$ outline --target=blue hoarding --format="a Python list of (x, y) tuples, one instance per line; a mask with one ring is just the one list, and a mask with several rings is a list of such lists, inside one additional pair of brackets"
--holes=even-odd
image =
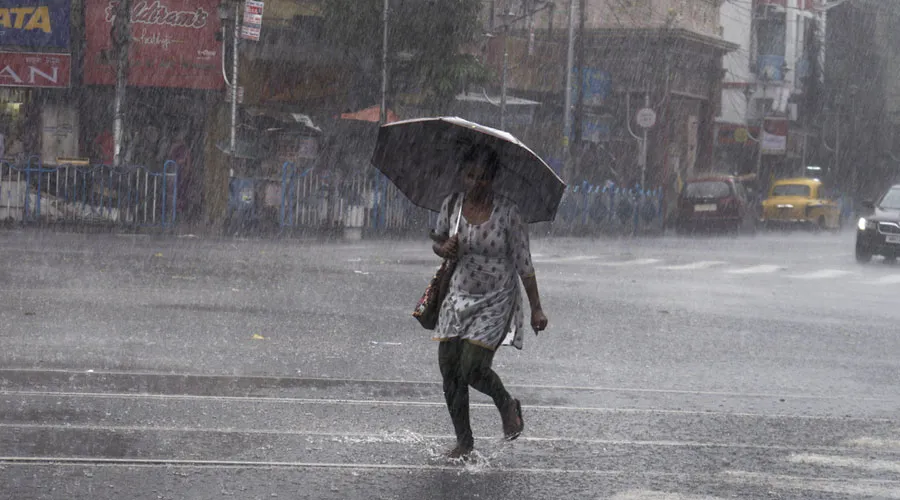
[(610, 73), (604, 70), (593, 68), (586, 68), (579, 79), (579, 68), (573, 68), (572, 77), (572, 96), (574, 101), (578, 98), (579, 88), (578, 81), (581, 80), (581, 84), (580, 88), (584, 93), (584, 104), (588, 106), (601, 106), (608, 97), (612, 90), (612, 77)]
[(70, 40), (70, 0), (1, 0), (0, 5), (0, 47), (39, 47), (68, 49)]

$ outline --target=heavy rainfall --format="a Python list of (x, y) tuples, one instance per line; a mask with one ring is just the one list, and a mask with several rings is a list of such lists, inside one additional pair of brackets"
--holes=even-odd
[(900, 0), (1, 0), (0, 22), (0, 500), (325, 499), (559, 499), (660, 500), (900, 498), (900, 329)]

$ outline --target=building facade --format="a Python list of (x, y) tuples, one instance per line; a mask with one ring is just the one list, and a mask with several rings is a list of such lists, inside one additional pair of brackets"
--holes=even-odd
[(854, 0), (846, 2), (834, 2), (828, 10), (828, 29), (826, 47), (826, 134), (831, 147), (828, 156), (831, 173), (836, 182), (844, 186), (846, 191), (855, 194), (857, 198), (873, 198), (890, 183), (900, 182), (900, 54), (900, 3), (896, 0)]
[(774, 177), (823, 175), (821, 131), (818, 120), (821, 113), (822, 67), (825, 61), (823, 46), (827, 23), (825, 4), (817, 0), (756, 0), (752, 2), (725, 1), (719, 13), (723, 37), (741, 47), (725, 57), (721, 113), (717, 120), (716, 147), (716, 161), (718, 169), (729, 173), (758, 175), (763, 188)]
[[(507, 54), (507, 91), (512, 95), (541, 103), (532, 125), (512, 130), (525, 138), (558, 167), (562, 167), (564, 137), (570, 141), (572, 164), (566, 180), (597, 185), (612, 181), (619, 185), (635, 186), (643, 179), (645, 188), (663, 188), (672, 202), (680, 180), (712, 169), (714, 122), (719, 113), (723, 55), (738, 47), (722, 38), (718, 29), (719, 2), (708, 0), (683, 0), (635, 2), (609, 2), (601, 0), (576, 1), (572, 102), (573, 128), (567, 132), (563, 126), (568, 39), (568, 12), (558, 7), (541, 11), (530, 17), (529, 10), (537, 10), (543, 3), (531, 1), (490, 2), (495, 31), (505, 18), (513, 18), (507, 37), (495, 37), (489, 42), (488, 62), (497, 74), (502, 72), (504, 47)], [(641, 149), (644, 134), (635, 117), (641, 108), (651, 109), (656, 118), (646, 129), (647, 150), (645, 163)]]

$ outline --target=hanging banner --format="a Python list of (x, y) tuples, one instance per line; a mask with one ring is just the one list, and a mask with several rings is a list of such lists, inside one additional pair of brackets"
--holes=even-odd
[[(127, 83), (132, 86), (187, 88), (219, 90), (224, 87), (221, 64), (221, 42), (215, 40), (221, 23), (216, 13), (219, 0), (134, 0), (131, 15), (132, 38), (129, 48), (130, 68)], [(115, 84), (115, 56), (111, 39), (111, 31), (118, 0), (85, 0), (86, 35), (87, 43), (84, 65), (84, 79), (87, 84), (111, 85)]]
[(66, 54), (8, 52), (0, 52), (0, 87), (66, 88), (70, 85), (71, 56)]
[(0, 46), (37, 47), (68, 49), (70, 44), (70, 0), (3, 0), (0, 10)]
[(761, 141), (762, 153), (770, 155), (782, 155), (786, 153), (787, 149), (787, 141), (789, 126), (789, 121), (785, 118), (765, 118)]
[(241, 38), (253, 41), (259, 41), (261, 32), (262, 19), (263, 15), (264, 2), (255, 0), (246, 0), (241, 33)]

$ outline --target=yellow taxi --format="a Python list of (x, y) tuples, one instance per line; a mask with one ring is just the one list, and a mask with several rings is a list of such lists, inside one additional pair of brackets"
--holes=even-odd
[(840, 208), (836, 202), (829, 197), (823, 184), (820, 180), (811, 178), (778, 179), (771, 187), (767, 198), (763, 201), (761, 221), (764, 227), (769, 228), (800, 225), (820, 229), (838, 229), (840, 225)]

